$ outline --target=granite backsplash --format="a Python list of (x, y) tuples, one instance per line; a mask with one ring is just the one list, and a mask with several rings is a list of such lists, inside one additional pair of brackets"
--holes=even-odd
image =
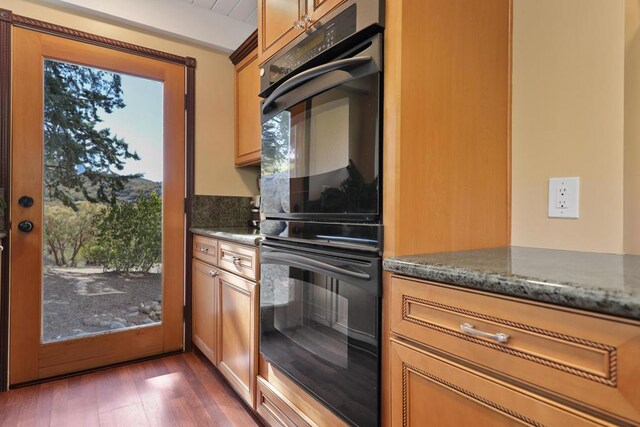
[(195, 195), (193, 199), (192, 210), (192, 227), (245, 227), (251, 219), (251, 197), (219, 196), (199, 195)]

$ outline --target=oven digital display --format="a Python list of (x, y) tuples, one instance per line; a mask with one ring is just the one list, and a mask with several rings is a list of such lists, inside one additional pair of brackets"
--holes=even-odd
[(339, 15), (321, 27), (316, 29), (314, 33), (305, 39), (269, 66), (269, 79), (271, 83), (274, 83), (315, 57), (356, 32), (356, 5), (354, 4)]

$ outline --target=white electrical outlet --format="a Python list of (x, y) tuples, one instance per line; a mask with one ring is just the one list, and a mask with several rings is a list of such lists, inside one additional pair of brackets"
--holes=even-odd
[(554, 218), (571, 218), (575, 219), (579, 218), (579, 195), (580, 177), (569, 177), (567, 178), (549, 178), (549, 185), (548, 216)]

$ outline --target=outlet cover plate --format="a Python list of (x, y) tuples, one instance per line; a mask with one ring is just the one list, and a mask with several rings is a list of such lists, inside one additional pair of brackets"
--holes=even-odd
[(579, 197), (580, 177), (567, 177), (565, 178), (549, 178), (548, 216), (551, 218), (562, 218), (575, 219), (579, 218)]

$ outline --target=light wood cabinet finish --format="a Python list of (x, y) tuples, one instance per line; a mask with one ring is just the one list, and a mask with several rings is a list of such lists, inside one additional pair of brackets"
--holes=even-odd
[(218, 368), (238, 393), (249, 405), (253, 407), (253, 397), (255, 393), (255, 382), (257, 375), (258, 319), (258, 303), (257, 284), (240, 278), (232, 274), (221, 271), (218, 277), (219, 282), (218, 329), (218, 342), (219, 355)]
[[(294, 422), (294, 425), (301, 426), (307, 425), (322, 427), (347, 427), (346, 423), (327, 408), (321, 403), (310, 395), (288, 377), (273, 366), (261, 355), (259, 357), (259, 375), (258, 380), (268, 384), (271, 390), (276, 393), (279, 399), (271, 398), (271, 402), (278, 407), (281, 412), (287, 415), (288, 419)], [(266, 416), (265, 419), (270, 426), (277, 426), (282, 425), (277, 422), (272, 424)], [(258, 399), (256, 409), (260, 409), (260, 401)], [(297, 424), (299, 419), (305, 420), (303, 424)], [(270, 410), (266, 408), (261, 408), (264, 410)]]
[(235, 166), (241, 166), (259, 164), (261, 160), (261, 132), (260, 99), (258, 95), (260, 91), (260, 81), (257, 48), (236, 65), (235, 72), (235, 98), (236, 102), (235, 121)]
[(511, 0), (388, 0), (386, 4), (383, 172), (384, 180), (383, 214), (385, 225), (385, 256), (505, 246), (509, 244), (510, 222), (510, 132)]
[(219, 247), (218, 256), (218, 266), (231, 272), (251, 280), (258, 280), (259, 276), (258, 259), (257, 252), (255, 248), (224, 241), (220, 241), (218, 247)]
[(193, 257), (199, 260), (214, 266), (217, 265), (218, 247), (218, 241), (214, 239), (201, 236), (194, 236), (193, 241)]
[(306, 24), (302, 18), (306, 11), (306, 5), (305, 0), (259, 0), (258, 5), (258, 63), (262, 64), (299, 35), (304, 32)]
[(338, 6), (347, 0), (307, 0), (306, 5), (306, 14), (309, 18), (307, 23), (308, 27), (313, 25), (324, 16)]
[[(640, 360), (640, 323), (488, 294), (458, 289), (424, 281), (395, 277), (391, 278), (390, 297), (390, 327), (392, 333), (431, 346), (472, 363), (569, 399), (631, 422), (640, 423), (640, 371), (637, 367)], [(481, 331), (506, 333), (510, 337), (507, 343), (502, 344), (490, 339), (470, 335), (460, 330), (463, 323), (470, 324)]]
[(293, 409), (293, 405), (276, 389), (263, 378), (258, 377), (257, 384), (257, 394), (256, 411), (269, 426), (274, 427), (310, 427), (316, 425), (311, 422), (303, 418), (303, 416)]
[(213, 364), (217, 364), (217, 351), (218, 345), (217, 320), (216, 311), (219, 285), (217, 279), (212, 275), (217, 271), (215, 268), (197, 260), (193, 260), (192, 289), (193, 332), (192, 337), (194, 343)]
[(574, 411), (541, 397), (428, 352), (423, 351), (396, 340), (391, 340), (390, 361), (391, 366), (392, 426), (455, 426), (494, 427), (527, 425), (534, 426), (570, 426), (574, 427), (583, 426), (610, 425), (584, 414)]
[[(194, 236), (192, 287), (192, 306), (193, 342), (220, 371), (234, 389), (250, 406), (254, 407), (256, 392), (256, 380), (258, 373), (258, 311), (259, 285), (254, 281), (247, 280), (247, 276), (252, 279), (257, 278), (258, 260), (257, 248), (201, 236)], [(201, 248), (218, 248), (211, 257), (211, 251), (202, 251)], [(206, 263), (199, 260), (203, 258), (212, 261)], [(232, 260), (234, 256), (239, 259), (236, 263)]]

